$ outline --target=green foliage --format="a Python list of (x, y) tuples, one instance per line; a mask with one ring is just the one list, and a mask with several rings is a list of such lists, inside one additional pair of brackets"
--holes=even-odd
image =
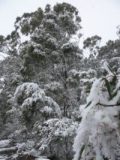
[(28, 23), (27, 23), (23, 25), (21, 29), (22, 34), (23, 34), (27, 35), (30, 31), (30, 28)]
[(54, 11), (58, 14), (63, 14), (67, 12), (71, 13), (72, 14), (76, 14), (77, 16), (78, 12), (77, 9), (73, 6), (67, 3), (60, 3), (62, 4), (58, 4), (54, 6)]
[(51, 11), (51, 7), (50, 4), (47, 4), (45, 8), (45, 13), (49, 13)]
[(91, 37), (90, 37), (86, 39), (83, 43), (84, 44), (83, 48), (92, 47), (96, 46), (99, 40), (100, 41), (101, 41), (101, 37), (100, 37), (96, 35)]
[(4, 36), (2, 35), (0, 35), (0, 43), (1, 45), (4, 41)]

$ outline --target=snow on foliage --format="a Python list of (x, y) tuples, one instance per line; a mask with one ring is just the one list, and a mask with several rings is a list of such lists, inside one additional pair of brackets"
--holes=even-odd
[(37, 136), (42, 138), (41, 139), (38, 145), (39, 146), (40, 146), (39, 150), (42, 151), (46, 149), (48, 146), (49, 148), (49, 144), (53, 141), (58, 138), (61, 139), (63, 139), (69, 137), (74, 137), (75, 134), (78, 127), (78, 123), (73, 121), (73, 120), (66, 118), (59, 119), (57, 118), (52, 118), (54, 119), (50, 119), (44, 122), (43, 125), (39, 125), (39, 123), (36, 123), (34, 126), (33, 133), (39, 135)]
[(69, 75), (73, 76), (74, 77), (78, 76), (80, 79), (87, 78), (92, 78), (96, 76), (96, 71), (93, 69), (89, 69), (86, 71), (78, 71), (75, 69), (73, 69), (69, 71)]
[(37, 158), (34, 160), (50, 160), (48, 158), (40, 157), (41, 158)]
[(39, 88), (39, 86), (35, 83), (23, 83), (22, 85), (18, 86), (15, 92), (14, 97), (15, 100), (18, 105), (20, 105), (20, 110), (22, 110), (22, 112), (26, 111), (26, 112), (30, 111), (28, 110), (34, 108), (37, 104), (37, 102), (39, 106), (38, 110), (39, 112), (41, 108), (46, 106), (47, 104), (49, 108), (50, 106), (54, 112), (59, 116), (61, 116), (61, 112), (59, 107), (57, 103), (51, 98), (45, 95), (45, 93), (43, 89)]
[(53, 111), (54, 110), (50, 107), (48, 106), (45, 106), (41, 111), (42, 113), (47, 114), (51, 114)]
[(63, 44), (61, 48), (62, 50), (66, 55), (72, 53), (71, 51), (74, 51), (75, 53), (76, 54), (78, 50), (78, 48), (77, 44), (76, 44), (69, 42), (64, 44)]
[(6, 59), (9, 55), (5, 53), (1, 52), (0, 53), (0, 61), (2, 61)]
[(0, 79), (0, 94), (1, 94), (5, 86), (5, 79), (6, 78), (2, 77)]
[(11, 141), (9, 140), (0, 140), (0, 148), (8, 147), (9, 146)]
[(55, 91), (64, 89), (63, 88), (63, 87), (59, 82), (53, 81), (55, 82), (52, 82), (48, 84), (45, 85), (46, 90)]
[[(84, 105), (81, 109), (82, 120), (79, 127), (76, 138), (75, 139), (73, 148), (74, 148), (75, 153), (74, 160), (91, 160), (89, 159), (103, 160), (107, 159), (113, 160), (117, 160), (119, 159), (120, 151), (120, 144), (119, 119), (120, 105), (119, 101), (120, 97), (120, 90), (119, 92), (120, 85), (120, 81), (118, 76), (117, 75), (117, 80), (115, 81), (116, 76), (112, 74), (112, 78), (109, 79), (109, 75), (106, 75), (108, 76), (96, 80), (93, 84), (91, 91), (87, 99), (87, 105)], [(107, 71), (111, 76), (111, 71), (110, 73), (108, 69)], [(113, 88), (112, 90), (110, 89)]]

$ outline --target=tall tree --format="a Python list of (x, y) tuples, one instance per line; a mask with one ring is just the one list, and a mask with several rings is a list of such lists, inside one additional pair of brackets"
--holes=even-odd
[(30, 40), (22, 44), (21, 43), (21, 48), (20, 53), (23, 60), (23, 67), (21, 71), (25, 81), (34, 81), (38, 83), (43, 87), (48, 84), (55, 82), (53, 85), (56, 85), (56, 80), (58, 84), (59, 83), (62, 89), (61, 96), (58, 92), (54, 94), (52, 93), (53, 98), (57, 99), (57, 101), (63, 108), (63, 112), (64, 116), (67, 116), (68, 108), (71, 107), (70, 93), (71, 91), (67, 82), (68, 78), (68, 74), (70, 70), (75, 69), (79, 69), (79, 64), (82, 57), (82, 53), (77, 43), (73, 43), (70, 41), (73, 35), (77, 33), (81, 28), (80, 23), (81, 20), (79, 16), (76, 8), (71, 5), (66, 3), (64, 3), (55, 5), (52, 9), (48, 4), (43, 12), (40, 8), (35, 12), (31, 14), (26, 14), (17, 21), (17, 23), (21, 24), (21, 30), (24, 23), (24, 16), (28, 24), (30, 19), (36, 19), (35, 27), (33, 28), (30, 22), (29, 27), (33, 29), (21, 33), (25, 34), (29, 33), (31, 37)]

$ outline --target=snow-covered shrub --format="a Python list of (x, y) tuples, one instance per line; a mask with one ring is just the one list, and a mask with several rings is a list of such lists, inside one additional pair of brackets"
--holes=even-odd
[[(50, 110), (54, 113), (50, 114), (54, 117), (59, 117), (61, 116), (61, 112), (58, 104), (51, 98), (45, 95), (45, 93), (43, 89), (39, 88), (39, 86), (35, 83), (23, 83), (22, 85), (18, 86), (15, 92), (14, 96), (14, 100), (16, 104), (16, 108), (20, 111), (23, 118), (25, 120), (29, 122), (32, 120), (35, 122), (37, 118), (38, 119), (41, 121), (43, 121), (42, 118), (43, 109), (45, 106), (49, 106), (47, 107), (52, 109)], [(41, 114), (41, 119), (40, 117)]]
[(51, 156), (54, 155), (61, 159), (67, 156), (71, 159), (73, 154), (72, 150), (71, 149), (73, 142), (73, 138), (75, 135), (76, 131), (78, 127), (78, 123), (70, 119), (66, 118), (59, 119), (57, 118), (53, 118), (55, 119), (50, 119), (44, 122), (43, 125), (41, 125), (38, 123), (35, 124), (33, 130), (33, 134), (37, 136), (38, 138), (36, 144), (39, 148), (39, 150), (43, 155), (46, 154)]
[(87, 104), (82, 106), (81, 109), (82, 121), (81, 121), (73, 147), (75, 152), (74, 160), (89, 160), (93, 159), (100, 160), (118, 160), (120, 155), (120, 138), (119, 140), (120, 132), (119, 126), (120, 120), (119, 121), (120, 106), (119, 108), (120, 102), (119, 103), (120, 95), (120, 81), (119, 76), (117, 76), (113, 73), (112, 73), (108, 67), (108, 65), (106, 65), (106, 69), (109, 74), (105, 77), (96, 80), (93, 84), (89, 95), (87, 99)]

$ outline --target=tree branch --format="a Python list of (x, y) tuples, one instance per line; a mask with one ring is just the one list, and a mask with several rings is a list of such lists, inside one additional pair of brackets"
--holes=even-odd
[(99, 105), (100, 105), (108, 107), (120, 106), (120, 104), (113, 104), (109, 105), (98, 103), (96, 104)]

